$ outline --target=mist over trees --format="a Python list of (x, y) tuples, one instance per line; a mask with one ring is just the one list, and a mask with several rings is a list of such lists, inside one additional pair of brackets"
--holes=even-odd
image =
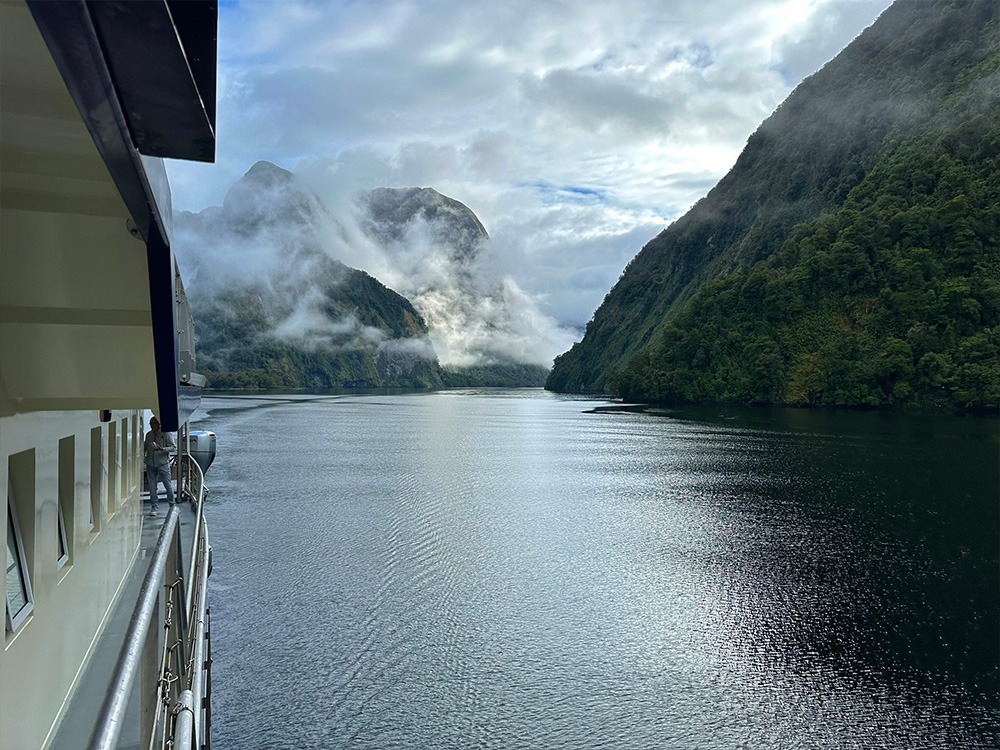
[(316, 292), (313, 299), (275, 297), (254, 286), (221, 291), (210, 299), (201, 298), (196, 307), (199, 336), (199, 364), (214, 389), (317, 389), (363, 387), (441, 388), (441, 371), (429, 341), (425, 324), (409, 302), (361, 271), (343, 266), (331, 260), (314, 280)]
[(442, 387), (441, 371), (424, 320), (408, 301), (366, 273), (335, 260), (324, 251), (324, 234), (336, 231), (336, 222), (316, 196), (298, 184), (291, 173), (267, 162), (258, 162), (230, 189), (223, 206), (176, 216), (178, 255), (189, 279), (188, 291), (196, 321), (199, 369), (207, 376), (209, 387), (223, 389), (261, 389), (369, 387)]
[(573, 333), (562, 328), (541, 311), (535, 299), (498, 267), (490, 237), (476, 214), (462, 203), (431, 188), (378, 188), (357, 195), (352, 223), (364, 237), (360, 243), (370, 250), (364, 264), (412, 302), (425, 320), (447, 384), (455, 386), (543, 386), (554, 354), (573, 341)]
[[(382, 387), (431, 388), (446, 386), (542, 386), (548, 373), (554, 336), (562, 333), (513, 282), (490, 265), (487, 231), (469, 207), (430, 188), (378, 189), (364, 193), (334, 216), (320, 198), (291, 172), (261, 160), (230, 188), (222, 206), (175, 216), (178, 256), (189, 280), (188, 290), (196, 321), (199, 366), (213, 388), (258, 389)], [(338, 257), (360, 257), (372, 263), (372, 273), (345, 265)]]
[(750, 139), (732, 171), (688, 213), (644, 247), (597, 310), (582, 341), (557, 359), (546, 386), (557, 391), (611, 392), (629, 401), (777, 403), (811, 405), (912, 405), (982, 407), (1000, 404), (1000, 3), (994, 0), (899, 2), (822, 70), (804, 81)]

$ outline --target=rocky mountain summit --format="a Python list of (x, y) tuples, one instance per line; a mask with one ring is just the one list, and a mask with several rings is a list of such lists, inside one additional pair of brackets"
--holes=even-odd
[(367, 386), (436, 387), (442, 385), (439, 366), (424, 321), (410, 302), (366, 273), (334, 259), (323, 249), (337, 225), (318, 197), (298, 181), (292, 173), (267, 162), (258, 162), (228, 191), (223, 205), (194, 214), (183, 212), (174, 216), (178, 257), (190, 281), (188, 290), (197, 324), (199, 366), (209, 378), (210, 386), (218, 388), (326, 388)]
[(425, 319), (449, 385), (543, 385), (548, 369), (535, 352), (540, 327), (532, 324), (543, 319), (531, 299), (492, 266), (486, 252), (490, 236), (474, 212), (464, 204), (431, 188), (378, 188), (358, 196), (358, 226), (386, 254), (396, 272), (392, 285), (411, 301)]
[[(430, 188), (380, 188), (361, 194), (346, 214), (335, 217), (318, 195), (291, 172), (261, 160), (230, 188), (221, 207), (210, 207), (196, 214), (181, 211), (175, 216), (176, 248), (187, 277), (197, 325), (200, 363), (213, 387), (314, 388), (361, 386), (426, 387), (480, 385), (511, 386), (542, 385), (548, 371), (532, 350), (532, 318), (522, 315), (525, 308), (536, 313), (532, 302), (511, 281), (493, 273), (482, 252), (490, 236), (469, 207)], [(370, 273), (347, 266), (336, 258), (368, 255)], [(348, 247), (363, 238), (363, 252)]]
[(443, 195), (432, 188), (388, 188), (382, 187), (363, 193), (359, 199), (363, 220), (363, 227), (368, 234), (386, 245), (405, 241), (407, 229), (416, 223), (425, 225), (433, 242), (450, 249), (449, 257), (456, 262), (466, 261), (476, 256), (489, 235), (475, 213), (461, 202)]

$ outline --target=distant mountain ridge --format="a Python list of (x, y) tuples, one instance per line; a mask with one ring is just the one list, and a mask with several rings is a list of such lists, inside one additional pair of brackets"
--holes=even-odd
[(701, 201), (642, 249), (595, 313), (581, 342), (557, 358), (545, 387), (561, 392), (607, 392), (638, 401), (870, 405), (903, 404), (982, 406), (1000, 403), (1000, 369), (997, 346), (1000, 320), (1000, 5), (994, 0), (958, 2), (897, 2), (822, 70), (804, 81), (750, 139), (730, 173)]
[[(430, 188), (379, 188), (359, 196), (360, 228), (378, 250), (409, 271), (401, 276), (410, 300), (363, 271), (348, 267), (334, 257), (353, 237), (316, 194), (289, 171), (261, 160), (230, 188), (221, 207), (176, 214), (178, 256), (185, 268), (198, 334), (199, 362), (214, 388), (326, 388), (353, 387), (543, 386), (549, 368), (525, 360), (503, 346), (513, 337), (507, 287), (482, 273), (480, 253), (489, 236), (469, 207)], [(463, 349), (468, 361), (450, 362), (442, 369), (432, 340), (435, 335), (473, 341)]]
[(443, 381), (424, 321), (408, 301), (367, 274), (331, 258), (323, 249), (322, 232), (337, 229), (319, 198), (297, 181), (292, 173), (267, 162), (258, 162), (228, 191), (223, 206), (207, 209), (199, 214), (179, 213), (175, 218), (182, 264), (191, 266), (189, 292), (198, 332), (199, 365), (215, 388), (441, 387)]
[(444, 379), (447, 385), (543, 386), (549, 368), (536, 362), (533, 355), (517, 345), (525, 334), (517, 328), (519, 316), (532, 305), (509, 280), (490, 272), (483, 256), (490, 236), (476, 214), (462, 203), (431, 188), (394, 188), (380, 187), (358, 196), (359, 222), (362, 231), (395, 260), (401, 272), (400, 289), (423, 315), (442, 361)]
[(404, 241), (406, 228), (416, 221), (429, 225), (434, 240), (453, 249), (451, 256), (453, 260), (466, 260), (477, 255), (482, 242), (489, 239), (489, 235), (477, 216), (463, 203), (443, 195), (432, 188), (394, 188), (380, 187), (362, 194), (359, 199), (364, 217), (364, 228), (369, 234), (385, 243)]

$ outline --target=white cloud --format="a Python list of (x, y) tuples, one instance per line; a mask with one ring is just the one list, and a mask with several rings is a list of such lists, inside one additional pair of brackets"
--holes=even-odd
[[(365, 219), (343, 204), (335, 225), (331, 224), (321, 241), (328, 253), (351, 266), (361, 268), (410, 300), (428, 325), (430, 340), (442, 366), (464, 366), (511, 362), (551, 366), (553, 357), (572, 346), (576, 332), (561, 326), (541, 310), (539, 303), (545, 294), (526, 292), (512, 276), (511, 267), (524, 271), (526, 264), (523, 254), (520, 263), (512, 264), (502, 255), (506, 247), (491, 240), (481, 242), (474, 253), (464, 254), (456, 263), (454, 242), (440, 239), (433, 224), (415, 220), (406, 226), (401, 237), (381, 243), (371, 239), (359, 228)], [(296, 314), (294, 323), (298, 329), (308, 319)]]
[(277, 340), (290, 341), (310, 349), (332, 347), (335, 341), (341, 341), (348, 337), (369, 340), (373, 331), (383, 340), (384, 336), (379, 329), (362, 326), (354, 315), (347, 315), (340, 319), (334, 321), (323, 309), (327, 297), (316, 286), (306, 286), (302, 295), (295, 300), (295, 305), (291, 312), (273, 328), (272, 334)]
[(333, 211), (355, 191), (380, 186), (430, 186), (472, 207), (492, 235), (499, 262), (519, 290), (536, 296), (540, 311), (566, 325), (581, 327), (640, 247), (702, 196), (731, 167), (749, 135), (803, 77), (818, 69), (876, 18), (890, 0), (633, 0), (605, 3), (470, 0), (276, 3), (253, 0), (221, 5), (217, 166), (170, 163), (175, 206), (194, 211), (221, 202), (225, 190), (258, 159), (268, 159), (306, 178)]

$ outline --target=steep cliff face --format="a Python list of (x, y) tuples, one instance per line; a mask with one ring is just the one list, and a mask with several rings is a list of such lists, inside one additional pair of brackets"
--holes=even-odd
[(408, 301), (367, 274), (333, 259), (324, 247), (339, 229), (318, 197), (287, 171), (267, 162), (258, 162), (229, 190), (222, 207), (213, 207), (198, 214), (180, 213), (176, 218), (178, 256), (190, 279), (189, 292), (197, 324), (199, 367), (207, 373), (211, 386), (260, 388), (376, 386), (435, 387), (442, 385), (440, 369), (423, 319)]
[(802, 83), (750, 139), (734, 167), (702, 201), (642, 249), (593, 316), (582, 341), (557, 359), (546, 386), (557, 391), (611, 391), (635, 400), (865, 404), (902, 403), (992, 403), (999, 397), (989, 357), (996, 358), (998, 251), (998, 152), (1000, 111), (1000, 5), (994, 0), (896, 3), (827, 66)]
[(442, 364), (447, 385), (541, 386), (547, 376), (549, 363), (538, 347), (552, 323), (545, 321), (532, 300), (492, 266), (487, 254), (489, 235), (475, 213), (464, 204), (431, 188), (378, 188), (361, 195), (358, 202), (360, 228), (390, 259), (397, 273), (393, 285), (412, 302), (425, 319)]
[(490, 238), (476, 214), (461, 202), (443, 195), (432, 188), (415, 188), (377, 188), (362, 195), (360, 201), (366, 231), (384, 244), (404, 242), (408, 228), (420, 223), (428, 228), (431, 240), (449, 249), (449, 258), (456, 262), (464, 262), (476, 257), (484, 241)]
[[(356, 213), (335, 218), (318, 196), (292, 173), (267, 162), (258, 162), (229, 190), (222, 206), (175, 216), (178, 254), (186, 274), (197, 323), (200, 365), (214, 387), (306, 387), (381, 386), (428, 387), (477, 385), (542, 386), (548, 372), (534, 348), (538, 333), (532, 322), (541, 317), (531, 300), (510, 281), (492, 271), (483, 250), (490, 237), (469, 207), (430, 188), (380, 188), (360, 195)], [(357, 222), (366, 239), (360, 246), (384, 259), (394, 291), (369, 274), (335, 260), (357, 238), (339, 221)]]

